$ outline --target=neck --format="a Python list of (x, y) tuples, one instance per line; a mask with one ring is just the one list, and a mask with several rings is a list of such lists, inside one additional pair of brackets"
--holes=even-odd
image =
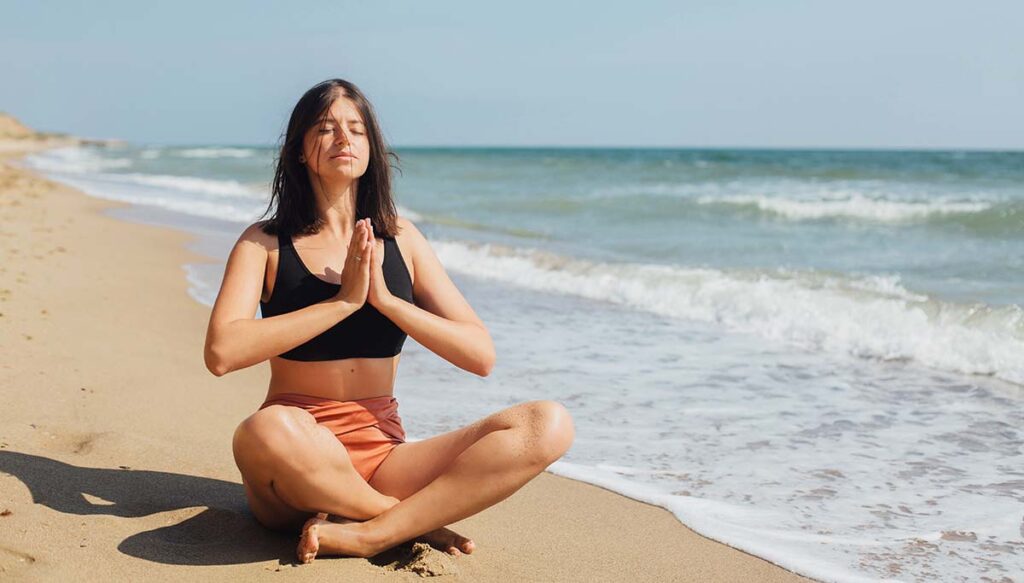
[(326, 179), (317, 180), (316, 175), (311, 175), (310, 180), (316, 197), (318, 213), (324, 218), (325, 224), (324, 228), (334, 235), (338, 240), (347, 241), (356, 222), (355, 212), (358, 193), (358, 180), (343, 178), (333, 181)]

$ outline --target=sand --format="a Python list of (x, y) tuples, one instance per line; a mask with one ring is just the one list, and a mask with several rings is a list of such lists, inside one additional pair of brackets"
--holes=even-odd
[(229, 443), (236, 425), (261, 404), (270, 377), (267, 362), (217, 378), (203, 364), (203, 345), (209, 309), (188, 296), (183, 263), (210, 261), (185, 249), (191, 235), (163, 228), (120, 221), (105, 212), (122, 204), (95, 199), (10, 165), (9, 160), (20, 153), (74, 142), (74, 138), (5, 135), (0, 133), (0, 191), (0, 580), (34, 581), (181, 580), (258, 581), (411, 581), (432, 575), (444, 581), (809, 581), (765, 561), (693, 533), (667, 511), (594, 486), (545, 473), (496, 506), (451, 526), (477, 543), (474, 554), (453, 558), (421, 544), (407, 544), (370, 559), (321, 557), (308, 566), (295, 561), (296, 537), (274, 534), (258, 525), (249, 513)]

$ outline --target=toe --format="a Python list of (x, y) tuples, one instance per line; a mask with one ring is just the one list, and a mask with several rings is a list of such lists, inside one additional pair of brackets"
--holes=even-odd
[(319, 518), (310, 518), (304, 525), (297, 549), (297, 557), (300, 563), (307, 564), (311, 562), (315, 557), (319, 548), (319, 543), (316, 530)]

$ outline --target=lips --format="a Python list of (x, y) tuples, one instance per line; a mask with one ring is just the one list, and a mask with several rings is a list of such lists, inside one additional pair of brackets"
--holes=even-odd
[(339, 158), (356, 158), (355, 156), (350, 153), (342, 153), (337, 155), (331, 156), (332, 159)]

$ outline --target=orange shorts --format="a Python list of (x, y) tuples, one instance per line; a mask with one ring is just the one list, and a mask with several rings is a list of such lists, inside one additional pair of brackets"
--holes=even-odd
[(295, 406), (310, 412), (318, 423), (330, 429), (345, 447), (355, 468), (365, 480), (369, 481), (379, 466), (397, 445), (405, 442), (406, 436), (398, 411), (397, 399), (391, 396), (384, 396), (348, 401), (340, 401), (296, 393), (276, 394), (261, 405), (260, 409), (273, 405)]

